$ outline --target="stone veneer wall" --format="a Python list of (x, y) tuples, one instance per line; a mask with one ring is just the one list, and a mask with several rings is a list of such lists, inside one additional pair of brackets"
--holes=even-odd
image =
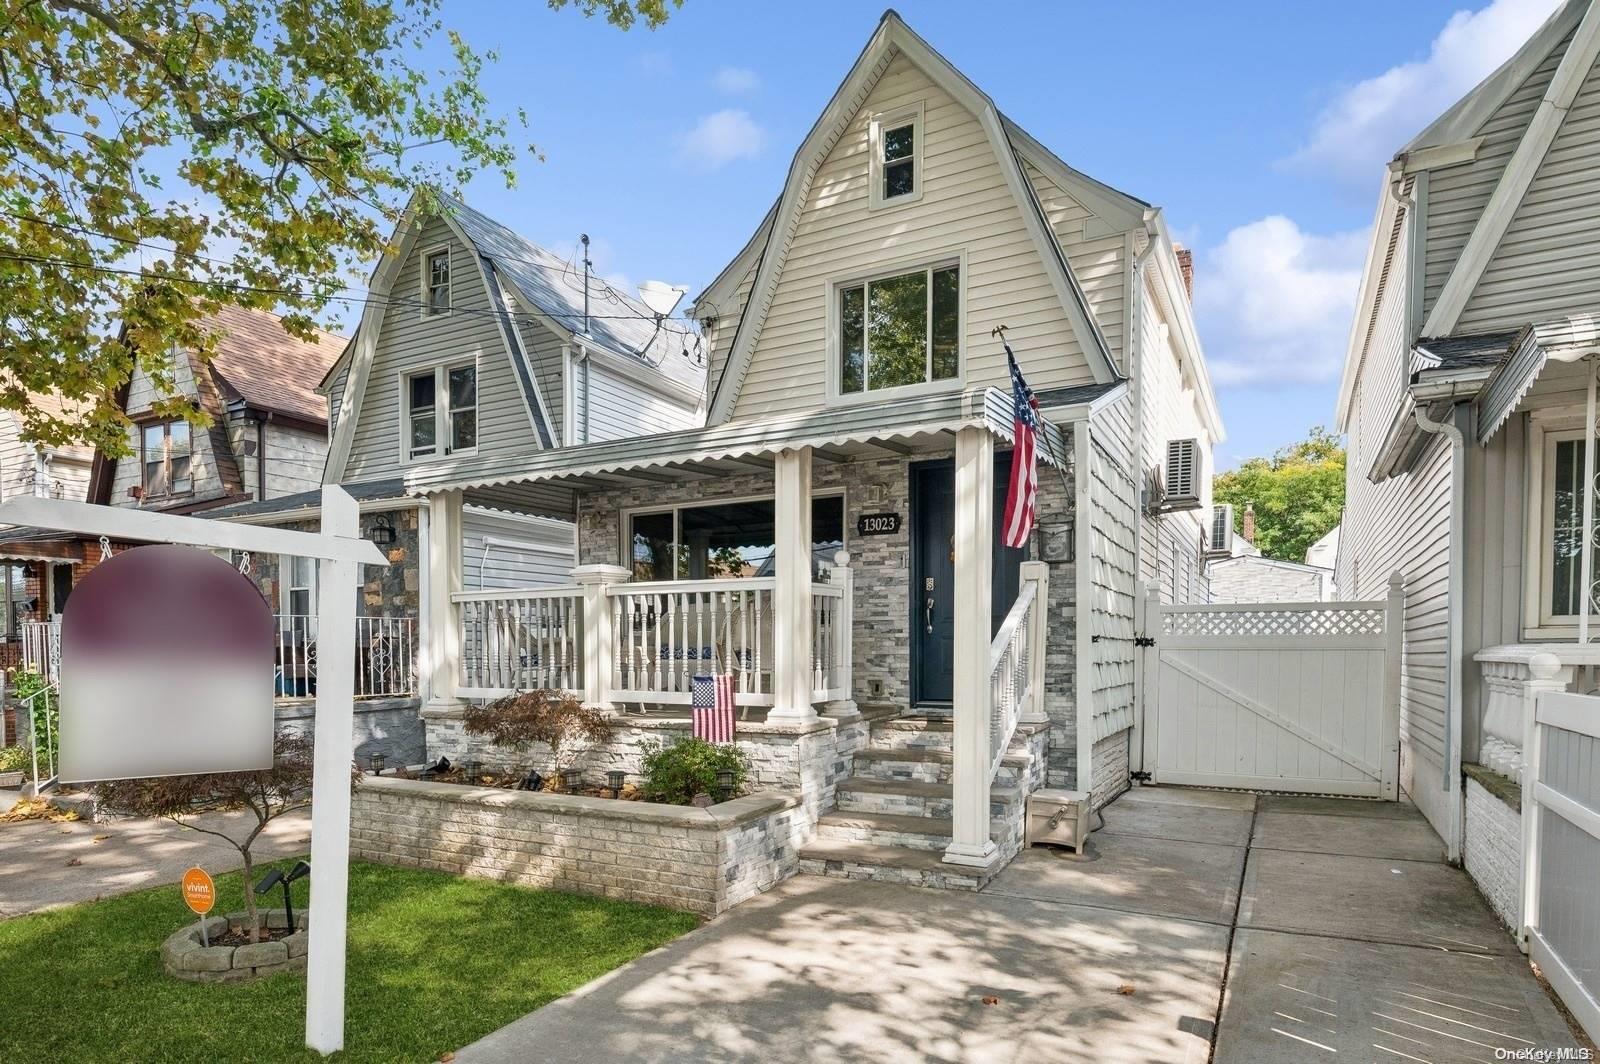
[(368, 777), (354, 790), (350, 852), (356, 858), (661, 905), (711, 917), (789, 877), (798, 866), (798, 850), (810, 834), (802, 801), (793, 793), (763, 792), (704, 808), (462, 786), (428, 781)]
[[(365, 566), (357, 608), (359, 615), (416, 618), (419, 614), (420, 568), (418, 513), (413, 507), (392, 511), (363, 513), (360, 517), (360, 536), (369, 540), (380, 516), (387, 517), (395, 530), (395, 543), (385, 547), (391, 566)], [(276, 555), (252, 556), (250, 576), (276, 613), (284, 607), (282, 593), (283, 561)], [(320, 521), (287, 521), (273, 526), (302, 531), (319, 531)]]
[(1122, 731), (1106, 737), (1095, 743), (1092, 752), (1092, 802), (1095, 809), (1101, 808), (1130, 788), (1130, 763), (1131, 731)]
[[(1077, 560), (1049, 562), (1049, 582), (1046, 659), (1045, 711), (1052, 724), (1047, 759), (1047, 785), (1056, 788), (1077, 788), (1077, 730), (1076, 679), (1077, 588), (1076, 583)], [(1041, 557), (1041, 538), (1048, 529), (1063, 529), (1075, 519), (1076, 471), (1071, 426), (1062, 426), (1064, 475), (1047, 466), (1040, 466), (1033, 557)]]
[(1514, 782), (1475, 765), (1465, 765), (1465, 834), (1463, 850), (1463, 865), (1502, 921), (1515, 935), (1521, 924), (1522, 864), (1520, 789)]
[[(374, 754), (382, 754), (390, 767), (422, 763), (426, 755), (424, 726), (419, 714), (419, 700), (414, 698), (355, 701), (353, 712), (354, 753), (357, 764), (365, 770)], [(309, 699), (275, 702), (276, 723), (280, 731), (309, 739), (314, 738), (315, 702)]]

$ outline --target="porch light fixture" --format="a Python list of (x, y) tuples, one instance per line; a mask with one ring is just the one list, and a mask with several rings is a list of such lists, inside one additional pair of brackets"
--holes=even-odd
[(371, 542), (380, 547), (391, 546), (396, 542), (396, 533), (391, 518), (386, 514), (379, 514), (375, 519), (370, 535)]
[(374, 753), (370, 758), (372, 775), (381, 776), (386, 763), (386, 755), (379, 753)]
[(471, 759), (461, 761), (461, 766), (464, 776), (465, 782), (469, 784), (478, 784), (481, 780), (482, 760)]
[(614, 792), (619, 794), (625, 783), (625, 772), (618, 770), (612, 770), (607, 773), (607, 779), (608, 787)]

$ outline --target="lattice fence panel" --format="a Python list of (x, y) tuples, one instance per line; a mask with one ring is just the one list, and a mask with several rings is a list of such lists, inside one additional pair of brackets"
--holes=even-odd
[(1311, 609), (1206, 609), (1162, 610), (1163, 633), (1170, 636), (1211, 637), (1253, 637), (1380, 636), (1384, 633), (1385, 611), (1383, 605), (1333, 605)]

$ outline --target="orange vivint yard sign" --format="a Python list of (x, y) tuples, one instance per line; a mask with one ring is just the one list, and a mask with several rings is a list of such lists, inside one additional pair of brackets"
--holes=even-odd
[(212, 910), (215, 904), (215, 889), (213, 880), (205, 871), (198, 867), (192, 867), (184, 873), (181, 882), (181, 888), (184, 901), (192, 911), (199, 915), (204, 916)]

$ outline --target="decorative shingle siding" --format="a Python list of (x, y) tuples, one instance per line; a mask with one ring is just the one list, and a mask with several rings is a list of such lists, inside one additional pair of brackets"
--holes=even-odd
[[(1134, 723), (1135, 613), (1135, 587), (1137, 560), (1134, 552), (1137, 486), (1124, 458), (1102, 442), (1099, 433), (1091, 433), (1089, 481), (1090, 507), (1084, 518), (1090, 522), (1091, 584), (1090, 626), (1093, 637), (1090, 681), (1093, 701), (1095, 742), (1131, 727)], [(1115, 436), (1107, 437), (1113, 447), (1118, 442)]]

